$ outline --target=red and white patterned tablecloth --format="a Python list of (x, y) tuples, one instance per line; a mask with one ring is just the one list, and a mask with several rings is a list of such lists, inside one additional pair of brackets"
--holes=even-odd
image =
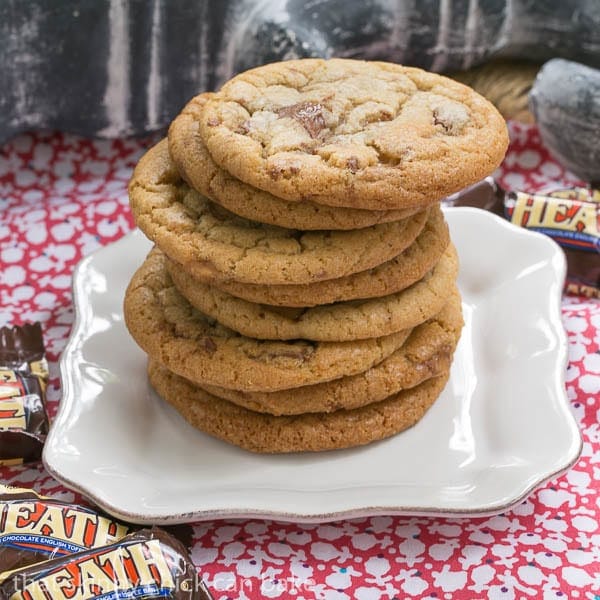
[[(566, 389), (585, 443), (581, 458), (568, 473), (546, 484), (513, 510), (494, 517), (465, 519), (406, 517), (377, 517), (315, 525), (299, 525), (260, 520), (204, 522), (193, 526), (192, 558), (217, 599), (289, 598), (339, 600), (387, 600), (409, 598), (472, 599), (571, 598), (600, 599), (600, 301), (567, 297), (563, 303), (563, 318), (571, 347)], [(0, 149), (0, 325), (39, 320), (43, 325), (52, 374), (48, 392), (51, 415), (55, 414), (60, 397), (57, 360), (69, 334), (73, 318), (70, 287), (73, 268), (81, 258), (97, 248), (117, 240), (134, 226), (125, 191), (132, 168), (151, 140), (93, 141), (70, 135), (38, 133), (19, 136)], [(536, 128), (511, 124), (511, 147), (497, 178), (505, 188), (536, 191), (550, 184), (574, 185), (581, 183), (557, 164), (541, 145)], [(83, 500), (59, 484), (38, 465), (0, 468), (1, 481), (72, 501)]]

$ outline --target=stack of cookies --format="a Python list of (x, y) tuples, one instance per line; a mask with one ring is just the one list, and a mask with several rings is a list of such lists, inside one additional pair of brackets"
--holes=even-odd
[(439, 203), (440, 199), (488, 175), (500, 162), (508, 145), (504, 121), (494, 107), (470, 89), (441, 76), (392, 64), (336, 59), (306, 59), (263, 66), (232, 78), (216, 94), (203, 94), (191, 100), (170, 127), (169, 136), (146, 153), (137, 166), (130, 185), (130, 201), (137, 224), (156, 245), (130, 283), (125, 297), (125, 320), (133, 338), (149, 356), (148, 376), (155, 390), (196, 428), (249, 450), (259, 452), (313, 451), (356, 446), (394, 435), (419, 421), (444, 388), (462, 325), (461, 304), (456, 284), (458, 262)]

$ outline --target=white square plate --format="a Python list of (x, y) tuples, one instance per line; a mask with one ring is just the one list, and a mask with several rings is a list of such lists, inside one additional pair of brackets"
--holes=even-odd
[(49, 472), (66, 485), (83, 493), (110, 513), (128, 521), (142, 523), (172, 523), (223, 517), (264, 517), (304, 522), (380, 514), (479, 515), (504, 511), (525, 498), (536, 486), (568, 469), (579, 456), (582, 439), (566, 398), (564, 381), (567, 347), (559, 309), (566, 264), (561, 249), (545, 236), (519, 229), (495, 216), (477, 209), (455, 208), (444, 211), (461, 261), (459, 281), (466, 323), (446, 389), (424, 418), (413, 428), (387, 440), (356, 449), (293, 455), (254, 455), (195, 430), (150, 390), (145, 373), (146, 357), (125, 331), (121, 304), (128, 281), (152, 245), (138, 230), (81, 261), (74, 275), (74, 300), (78, 317), (61, 360), (63, 398), (44, 450), (44, 462)]

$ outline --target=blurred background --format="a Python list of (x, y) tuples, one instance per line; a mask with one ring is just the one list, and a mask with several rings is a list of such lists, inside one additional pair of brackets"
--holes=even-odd
[(262, 63), (301, 57), (352, 57), (388, 60), (455, 75), (490, 97), (507, 117), (532, 120), (527, 108), (527, 95), (541, 63), (558, 56), (596, 68), (600, 67), (600, 2), (591, 0), (297, 0), (0, 0), (0, 143), (27, 129), (49, 128), (102, 137), (115, 137), (157, 130), (166, 126), (189, 98), (200, 91), (213, 90), (233, 74)]

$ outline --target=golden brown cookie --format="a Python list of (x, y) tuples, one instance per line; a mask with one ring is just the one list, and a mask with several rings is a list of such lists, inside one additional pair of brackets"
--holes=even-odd
[(350, 231), (303, 231), (280, 228), (244, 219), (231, 213), (192, 190), (180, 178), (168, 152), (167, 141), (163, 140), (143, 156), (136, 167), (129, 187), (130, 203), (137, 225), (170, 258), (179, 263), (191, 274), (201, 278), (208, 275), (218, 280), (266, 284), (306, 283), (337, 278), (374, 267), (396, 256), (411, 244), (423, 228), (428, 216), (428, 210), (417, 213), (403, 220)]
[(192, 99), (170, 125), (168, 138), (170, 154), (184, 180), (192, 187), (233, 213), (247, 219), (287, 228), (306, 230), (338, 230), (357, 229), (383, 223), (400, 220), (417, 212), (419, 208), (396, 210), (378, 211), (326, 206), (307, 201), (301, 202), (290, 202), (247, 184), (233, 177), (213, 161), (200, 137), (198, 129), (202, 108), (212, 94), (204, 93)]
[(339, 342), (380, 337), (399, 331), (416, 327), (440, 311), (448, 299), (448, 291), (454, 285), (458, 272), (458, 260), (454, 245), (449, 245), (439, 262), (425, 277), (408, 288), (387, 296), (362, 300), (355, 300), (305, 308), (277, 307), (249, 302), (226, 293), (213, 286), (201, 283), (189, 277), (182, 270), (172, 269), (171, 276), (175, 287), (195, 308), (227, 327), (243, 335), (255, 338), (277, 340), (307, 339), (316, 341)]
[(463, 324), (460, 297), (456, 290), (442, 311), (427, 322), (414, 329), (405, 343), (389, 357), (365, 372), (319, 384), (274, 392), (245, 392), (205, 385), (201, 386), (212, 395), (225, 399), (250, 410), (277, 415), (330, 412), (342, 409), (350, 410), (384, 399), (404, 389), (408, 389), (449, 370)]
[(386, 210), (428, 205), (485, 177), (499, 165), (506, 151), (508, 138), (505, 122), (493, 105), (468, 87), (440, 75), (394, 64), (343, 59), (302, 59), (268, 64), (243, 73), (230, 80), (206, 104), (199, 120), (200, 134), (214, 161), (237, 179), (291, 201), (310, 201), (328, 205), (377, 210)]
[(167, 263), (171, 274), (179, 273), (179, 277), (189, 277), (201, 283), (208, 283), (229, 294), (252, 302), (266, 304), (274, 306), (307, 307), (343, 301), (379, 297), (395, 293), (406, 288), (421, 279), (435, 266), (449, 243), (449, 233), (442, 212), (438, 206), (433, 206), (424, 228), (414, 242), (398, 256), (372, 269), (340, 278), (307, 284), (273, 285), (246, 284), (216, 280), (209, 275), (200, 279), (195, 279), (183, 271), (183, 267), (171, 261)]
[(213, 436), (253, 452), (268, 453), (280, 453), (331, 450), (362, 445), (391, 436), (412, 426), (419, 421), (443, 390), (448, 379), (448, 373), (428, 380), (418, 386), (401, 392), (385, 400), (352, 410), (341, 410), (330, 413), (318, 413), (290, 416), (276, 416), (250, 411), (230, 402), (211, 395), (183, 378), (172, 373), (154, 361), (150, 361), (148, 371), (151, 384), (160, 396), (175, 408), (192, 426)]
[(299, 340), (286, 342), (257, 340), (239, 335), (193, 308), (176, 290), (166, 269), (164, 256), (159, 250), (153, 250), (135, 274), (126, 291), (124, 305), (125, 322), (134, 340), (152, 358), (170, 370), (200, 385), (206, 384), (249, 391), (272, 391), (317, 383), (361, 372), (384, 360), (404, 343), (410, 331), (399, 332), (385, 337), (342, 343), (315, 342)]

